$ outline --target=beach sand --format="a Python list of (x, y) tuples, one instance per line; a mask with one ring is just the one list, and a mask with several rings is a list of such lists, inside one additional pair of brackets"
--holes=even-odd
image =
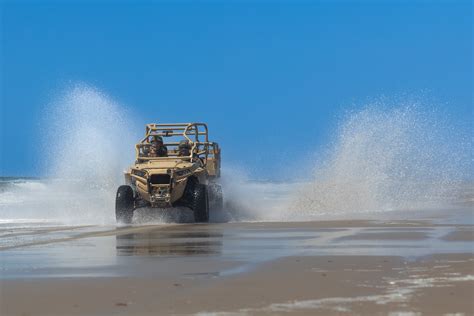
[(323, 315), (474, 315), (474, 236), (472, 224), (444, 224), (427, 220), (347, 221), (330, 221), (266, 223), (174, 224), (124, 227), (55, 227), (1, 232), (10, 241), (2, 244), (0, 255), (2, 270), (0, 284), (0, 315), (268, 315), (272, 314)]

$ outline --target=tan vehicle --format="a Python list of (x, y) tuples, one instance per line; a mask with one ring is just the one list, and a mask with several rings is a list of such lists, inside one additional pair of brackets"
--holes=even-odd
[(116, 196), (116, 222), (131, 223), (134, 210), (141, 207), (162, 208), (169, 208), (179, 206), (184, 206), (193, 210), (195, 222), (207, 222), (209, 218), (209, 208), (221, 209), (223, 200), (221, 187), (218, 182), (220, 175), (220, 149), (217, 143), (209, 141), (207, 124), (201, 123), (179, 123), (175, 124), (147, 124), (145, 136), (135, 147), (136, 151), (136, 161), (125, 174), (126, 185), (119, 186)]

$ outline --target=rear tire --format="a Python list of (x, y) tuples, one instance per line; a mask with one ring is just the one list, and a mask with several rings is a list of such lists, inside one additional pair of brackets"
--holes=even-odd
[(134, 211), (134, 195), (133, 190), (129, 185), (123, 185), (118, 188), (116, 196), (116, 206), (115, 204), (116, 219), (117, 223), (131, 224), (132, 220)]
[(207, 187), (202, 184), (196, 183), (193, 188), (192, 193), (191, 205), (190, 206), (194, 213), (195, 222), (209, 222), (209, 204), (207, 191)]

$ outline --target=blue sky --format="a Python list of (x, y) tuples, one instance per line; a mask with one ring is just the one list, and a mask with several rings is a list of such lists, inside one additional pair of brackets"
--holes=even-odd
[(468, 1), (215, 1), (137, 1), (81, 1), (71, 2), (49, 1), (1, 1), (1, 130), (0, 135), (1, 157), (0, 175), (41, 175), (36, 154), (38, 129), (44, 107), (68, 82), (84, 82), (96, 87), (133, 111), (143, 123), (153, 121), (204, 121), (209, 123), (214, 138), (222, 144), (225, 161), (244, 166), (261, 177), (270, 177), (288, 157), (298, 159), (324, 145), (331, 136), (344, 109), (363, 105), (367, 101), (381, 96), (422, 95), (433, 101), (462, 125), (472, 123), (472, 2)]

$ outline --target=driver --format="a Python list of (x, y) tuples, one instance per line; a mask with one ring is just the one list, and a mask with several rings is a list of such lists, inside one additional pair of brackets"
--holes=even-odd
[(188, 140), (181, 140), (178, 147), (178, 156), (190, 156), (191, 146)]
[(165, 147), (163, 143), (163, 139), (161, 136), (153, 135), (150, 141), (151, 144), (150, 149), (150, 157), (167, 157), (168, 155), (168, 151), (166, 145)]

